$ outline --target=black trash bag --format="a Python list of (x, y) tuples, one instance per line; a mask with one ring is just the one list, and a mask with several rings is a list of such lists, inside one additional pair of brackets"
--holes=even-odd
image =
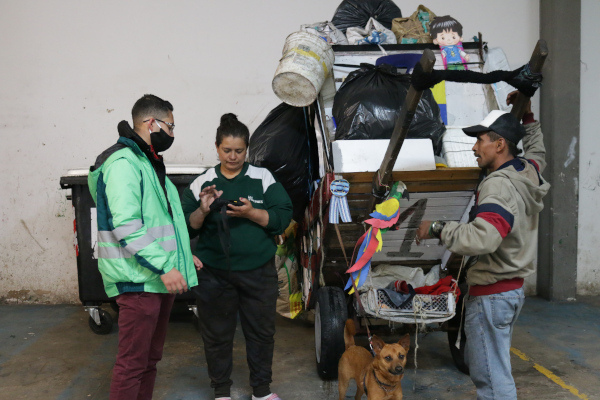
[(402, 17), (400, 8), (391, 0), (344, 0), (338, 7), (331, 22), (339, 29), (346, 33), (346, 29), (352, 27), (357, 27), (364, 28), (371, 17), (378, 21), (388, 29), (391, 29), (393, 19)]
[[(397, 68), (387, 64), (376, 66), (369, 64), (361, 64), (361, 68), (349, 74), (335, 96), (332, 112), (337, 125), (335, 139), (355, 140), (360, 139), (390, 139), (393, 132), (397, 116), (399, 115), (410, 86), (410, 75), (402, 74)], [(430, 89), (425, 89), (418, 105), (406, 138), (428, 138), (432, 140), (435, 154), (439, 156), (441, 149), (441, 138), (446, 129), (441, 118), (440, 110)]]
[(250, 137), (248, 161), (254, 165), (267, 168), (284, 187), (293, 203), (293, 219), (298, 222), (302, 221), (306, 207), (310, 198), (310, 188), (314, 180), (318, 178), (318, 154), (314, 122), (315, 116), (313, 107), (295, 107), (282, 103), (271, 111), (265, 119)]

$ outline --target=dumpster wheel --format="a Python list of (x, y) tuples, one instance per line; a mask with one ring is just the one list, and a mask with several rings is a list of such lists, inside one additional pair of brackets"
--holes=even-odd
[(113, 320), (111, 315), (104, 310), (100, 309), (98, 311), (100, 320), (100, 324), (98, 325), (92, 316), (89, 317), (88, 322), (90, 329), (95, 333), (99, 335), (104, 335), (109, 334), (112, 330), (113, 324)]
[(344, 293), (341, 288), (328, 286), (320, 289), (317, 293), (315, 311), (315, 344), (317, 368), (319, 376), (323, 379), (336, 379), (338, 374), (338, 362), (345, 350), (344, 335), (344, 328), (348, 313)]

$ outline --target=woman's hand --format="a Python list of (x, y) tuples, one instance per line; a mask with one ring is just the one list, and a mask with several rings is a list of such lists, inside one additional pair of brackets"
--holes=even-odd
[(201, 203), (199, 208), (203, 214), (207, 215), (210, 211), (210, 206), (214, 201), (217, 198), (221, 196), (223, 192), (216, 190), (216, 185), (212, 185), (204, 188), (199, 195), (199, 198)]
[(199, 272), (203, 267), (203, 263), (202, 262), (197, 256), (193, 255), (193, 261), (196, 268)]
[(232, 204), (228, 204), (227, 216), (236, 217), (246, 218), (250, 219), (255, 210), (251, 203), (248, 199), (240, 197), (238, 200), (244, 204), (241, 206), (236, 206)]
[(199, 229), (202, 227), (205, 217), (209, 214), (210, 210), (210, 206), (214, 201), (214, 200), (222, 195), (223, 191), (216, 190), (216, 185), (212, 185), (203, 189), (199, 194), (200, 206), (190, 215), (189, 220), (190, 227), (194, 229)]
[(241, 206), (235, 206), (232, 204), (228, 204), (227, 216), (236, 217), (246, 218), (258, 224), (263, 227), (267, 227), (269, 220), (269, 215), (267, 211), (262, 209), (257, 209), (253, 207), (251, 202), (248, 199), (240, 197), (239, 200), (244, 204)]

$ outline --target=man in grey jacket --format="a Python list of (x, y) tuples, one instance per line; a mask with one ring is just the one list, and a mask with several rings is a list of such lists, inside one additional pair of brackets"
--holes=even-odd
[[(551, 186), (540, 175), (545, 166), (545, 150), (539, 122), (535, 121), (530, 108), (523, 117), (523, 125), (511, 114), (496, 110), (491, 112), (480, 124), (463, 129), (467, 135), (477, 137), (477, 141), (473, 148), (479, 166), (489, 173), (478, 186), (475, 204), (469, 223), (434, 221), (422, 221), (417, 233), (417, 240), (436, 237), (451, 251), (460, 255), (478, 257), (467, 272), (468, 294), (465, 298), (465, 331), (467, 338), (466, 354), (471, 378), (476, 386), (478, 399), (516, 399), (516, 389), (511, 372), (510, 349), (513, 328), (524, 302), (523, 282), (526, 277), (535, 271), (534, 262), (537, 250), (539, 213), (543, 208), (542, 200)], [(524, 157), (519, 157), (517, 145), (523, 139)]]

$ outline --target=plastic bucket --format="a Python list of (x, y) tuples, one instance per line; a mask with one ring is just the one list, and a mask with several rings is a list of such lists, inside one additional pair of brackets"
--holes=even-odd
[(283, 54), (272, 82), (273, 90), (277, 97), (287, 104), (298, 107), (308, 106), (315, 101), (325, 79), (332, 69), (334, 58), (334, 53), (330, 45), (317, 35), (304, 32), (297, 32), (288, 36), (283, 50)]

